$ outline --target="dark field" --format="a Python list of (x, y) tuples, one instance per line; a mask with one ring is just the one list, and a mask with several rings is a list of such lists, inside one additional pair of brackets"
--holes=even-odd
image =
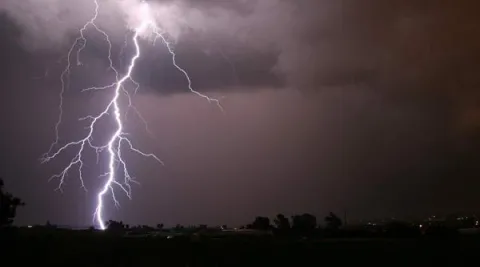
[(208, 238), (199, 240), (154, 238), (145, 237), (139, 238), (128, 238), (101, 233), (78, 232), (70, 231), (64, 232), (36, 233), (27, 231), (22, 233), (1, 233), (1, 256), (0, 266), (72, 266), (213, 266), (318, 266), (322, 265), (363, 266), (479, 266), (478, 256), (480, 249), (480, 238), (473, 236), (461, 236), (437, 238), (393, 239), (327, 239), (307, 241), (286, 240), (270, 237), (230, 237), (219, 239)]

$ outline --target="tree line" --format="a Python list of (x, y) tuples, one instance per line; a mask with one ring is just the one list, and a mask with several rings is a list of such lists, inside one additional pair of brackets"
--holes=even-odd
[[(295, 234), (304, 235), (311, 235), (320, 230), (316, 216), (306, 213), (303, 214), (291, 216), (291, 220), (282, 214), (278, 214), (273, 221), (273, 225), (269, 218), (260, 216), (256, 217), (252, 223), (248, 224), (241, 228), (266, 231), (273, 231), (278, 234), (283, 235)], [(5, 190), (4, 186), (4, 182), (2, 178), (0, 178), (0, 226), (4, 227), (12, 225), (16, 214), (17, 208), (26, 205), (20, 198), (15, 196)], [(332, 231), (338, 231), (342, 225), (342, 221), (338, 216), (331, 212), (324, 218), (325, 224), (325, 230)], [(108, 230), (130, 229), (130, 227), (122, 222), (111, 220), (107, 221)], [(154, 227), (144, 225), (136, 228), (141, 228), (147, 230), (154, 230)], [(185, 228), (181, 225), (177, 225), (172, 229), (177, 230), (181, 230)], [(155, 230), (162, 230), (164, 226), (163, 224), (158, 224)], [(207, 229), (207, 225), (201, 225), (195, 228), (203, 229)], [(48, 221), (47, 226), (52, 226)], [(221, 227), (226, 229), (226, 226)]]
[(290, 219), (283, 214), (279, 214), (274, 218), (273, 222), (267, 217), (257, 216), (253, 222), (245, 227), (246, 229), (250, 229), (266, 231), (271, 231), (278, 235), (292, 235), (311, 236), (323, 231), (332, 233), (339, 231), (343, 223), (341, 219), (337, 215), (331, 212), (324, 218), (325, 224), (323, 228), (317, 223), (317, 219), (314, 215), (307, 213), (297, 215), (293, 215)]

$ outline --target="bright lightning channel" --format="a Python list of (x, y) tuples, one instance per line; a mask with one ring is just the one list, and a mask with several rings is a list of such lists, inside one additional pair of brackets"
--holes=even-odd
[[(62, 190), (67, 175), (74, 166), (78, 167), (79, 177), (82, 187), (86, 190), (82, 171), (84, 166), (83, 156), (87, 148), (93, 149), (96, 153), (98, 162), (100, 152), (108, 150), (108, 172), (99, 176), (107, 178), (96, 198), (96, 207), (93, 217), (98, 227), (102, 230), (106, 229), (104, 217), (104, 207), (105, 197), (109, 192), (116, 207), (120, 205), (115, 194), (114, 185), (119, 188), (131, 199), (131, 183), (138, 183), (130, 174), (126, 162), (122, 157), (121, 148), (125, 146), (132, 151), (142, 156), (151, 158), (163, 165), (164, 163), (155, 155), (151, 153), (146, 153), (134, 147), (124, 130), (124, 126), (119, 101), (122, 92), (128, 97), (129, 105), (145, 123), (143, 118), (132, 104), (130, 95), (125, 88), (126, 82), (131, 82), (136, 86), (134, 91), (137, 92), (139, 85), (132, 77), (132, 73), (141, 54), (141, 49), (139, 43), (140, 36), (150, 30), (155, 35), (154, 43), (159, 37), (171, 55), (173, 66), (184, 75), (188, 83), (188, 90), (198, 96), (216, 104), (223, 113), (223, 108), (218, 99), (209, 97), (193, 89), (191, 80), (187, 72), (176, 63), (176, 55), (172, 46), (150, 15), (150, 8), (146, 2), (142, 2), (142, 20), (139, 26), (134, 29), (134, 33), (131, 39), (135, 47), (135, 54), (131, 59), (126, 73), (121, 77), (119, 73), (114, 66), (112, 58), (112, 44), (107, 33), (96, 24), (100, 8), (98, 0), (93, 0), (95, 5), (94, 15), (79, 31), (79, 35), (67, 53), (67, 64), (60, 77), (61, 83), (59, 110), (59, 115), (55, 127), (55, 140), (46, 154), (42, 157), (42, 162), (51, 161), (69, 148), (75, 147), (78, 151), (66, 167), (59, 173), (52, 176), (50, 180), (55, 179), (59, 180), (58, 190)], [(55, 150), (60, 142), (59, 128), (62, 122), (63, 112), (63, 97), (68, 85), (67, 81), (71, 70), (71, 57), (76, 52), (77, 65), (83, 65), (80, 60), (81, 52), (86, 48), (87, 42), (85, 32), (90, 26), (104, 36), (108, 46), (108, 53), (109, 67), (116, 75), (116, 81), (106, 86), (86, 88), (81, 91), (113, 89), (114, 93), (111, 99), (101, 113), (80, 118), (81, 121), (89, 121), (87, 135), (82, 139), (70, 142)], [(112, 117), (116, 124), (116, 129), (106, 144), (100, 145), (93, 144), (93, 134), (99, 120), (108, 116)], [(122, 167), (123, 175), (123, 181), (119, 181), (116, 167)]]

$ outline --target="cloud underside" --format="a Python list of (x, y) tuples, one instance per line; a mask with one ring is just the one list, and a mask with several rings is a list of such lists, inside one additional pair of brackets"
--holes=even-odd
[[(318, 91), (345, 88), (359, 87), (396, 97), (423, 99), (450, 99), (455, 110), (463, 115), (461, 125), (473, 125), (480, 112), (475, 108), (478, 95), (476, 88), (480, 81), (477, 74), (480, 70), (480, 20), (475, 12), (480, 4), (465, 0), (450, 2), (401, 0), (387, 1), (375, 0), (359, 1), (351, 0), (341, 1), (319, 0), (290, 1), (274, 0), (241, 0), (225, 2), (211, 1), (149, 1), (158, 21), (176, 41), (176, 47), (181, 65), (190, 72), (197, 88), (203, 91), (225, 88), (237, 88), (289, 87), (306, 91)], [(43, 51), (53, 47), (67, 48), (77, 30), (91, 15), (94, 0), (74, 1), (20, 1), (6, 0), (0, 6), (23, 32), (22, 40), (28, 50)], [(180, 74), (171, 67), (167, 52), (158, 47), (145, 47), (150, 54), (139, 67), (138, 75), (146, 86), (154, 88), (163, 88), (163, 93), (172, 93), (185, 86)], [(109, 0), (99, 2), (101, 6), (99, 22), (111, 35), (116, 44), (114, 50), (118, 53), (127, 29), (133, 27), (138, 18), (139, 0)], [(93, 43), (86, 57), (98, 58), (105, 54), (101, 39)]]

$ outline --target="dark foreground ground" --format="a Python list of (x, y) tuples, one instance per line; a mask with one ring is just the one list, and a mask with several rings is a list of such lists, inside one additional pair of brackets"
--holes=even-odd
[(435, 238), (395, 239), (327, 239), (311, 241), (291, 241), (268, 237), (231, 237), (220, 239), (207, 239), (194, 241), (182, 239), (148, 238), (127, 238), (99, 233), (64, 232), (62, 233), (0, 233), (0, 266), (109, 266), (212, 266), (322, 266), (403, 266), (480, 266), (480, 238), (473, 236), (462, 236)]

